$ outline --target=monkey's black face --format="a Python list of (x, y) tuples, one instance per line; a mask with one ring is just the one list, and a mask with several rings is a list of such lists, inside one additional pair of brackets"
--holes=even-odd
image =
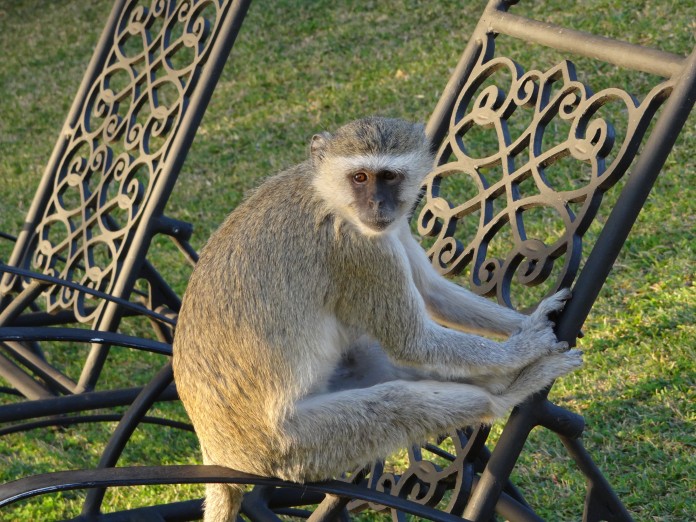
[(360, 170), (349, 174), (349, 182), (353, 192), (354, 202), (354, 207), (362, 223), (371, 229), (379, 232), (385, 229), (396, 220), (399, 215), (401, 202), (399, 198), (400, 186), (404, 176), (400, 173), (388, 170), (373, 172), (366, 170)]

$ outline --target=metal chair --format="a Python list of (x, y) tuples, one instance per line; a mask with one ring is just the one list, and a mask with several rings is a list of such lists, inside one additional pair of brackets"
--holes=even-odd
[[(425, 130), (439, 149), (434, 169), (424, 182), (424, 195), (415, 213), (415, 222), (432, 262), (442, 273), (465, 278), (474, 290), (510, 306), (527, 307), (558, 288), (572, 286), (573, 297), (557, 320), (557, 336), (574, 345), (584, 322), (648, 194), (692, 108), (696, 94), (696, 51), (686, 58), (524, 18), (507, 12), (515, 1), (490, 0)], [(369, 508), (391, 512), (393, 520), (405, 520), (405, 512), (430, 520), (492, 521), (496, 513), (514, 522), (542, 520), (509, 479), (529, 432), (537, 425), (556, 433), (588, 482), (583, 521), (626, 521), (632, 519), (582, 445), (583, 418), (550, 402), (544, 392), (514, 410), (492, 452), (487, 449), (488, 427), (467, 427), (426, 445), (409, 449), (410, 465), (400, 473), (387, 472), (382, 462), (366, 470), (349, 470), (345, 480), (300, 486), (211, 466), (114, 468), (128, 438), (153, 402), (171, 382), (171, 369), (168, 364), (135, 400), (116, 431), (98, 469), (63, 472), (24, 478), (0, 487), (0, 506), (41, 493), (92, 487), (83, 514), (83, 520), (107, 520), (111, 517), (159, 516), (168, 521), (201, 515), (198, 501), (107, 515), (100, 514), (103, 487), (149, 484), (225, 482), (257, 485), (244, 500), (243, 512), (250, 520), (279, 520), (279, 516), (292, 515), (311, 520), (346, 520), (351, 512)], [(564, 60), (547, 70), (523, 70), (521, 66), (496, 52), (499, 34), (662, 77), (640, 100), (620, 89), (606, 88), (595, 93), (577, 79), (573, 63)], [(614, 103), (621, 108), (619, 120), (608, 119), (603, 111)], [(562, 122), (563, 134), (549, 144), (554, 122)]]
[[(189, 243), (192, 225), (169, 218), (162, 213), (248, 7), (249, 1), (190, 2), (117, 0), (114, 5), (9, 259), (0, 265), (0, 321), (4, 334), (0, 347), (0, 374), (13, 388), (1, 390), (25, 400), (0, 406), (0, 420), (7, 422), (58, 414), (51, 422), (63, 425), (97, 418), (67, 417), (67, 413), (131, 404), (140, 388), (114, 390), (111, 384), (98, 381), (111, 347), (120, 345), (170, 356), (173, 324), (181, 300), (148, 260), (148, 250), (156, 234), (167, 234), (192, 265), (197, 255)], [(50, 354), (58, 349), (45, 341), (90, 343), (91, 348), (82, 362), (80, 376), (68, 375), (51, 361)], [(160, 342), (127, 336), (118, 330), (125, 316), (141, 316), (149, 320)], [(177, 396), (171, 388), (161, 398), (171, 400)]]

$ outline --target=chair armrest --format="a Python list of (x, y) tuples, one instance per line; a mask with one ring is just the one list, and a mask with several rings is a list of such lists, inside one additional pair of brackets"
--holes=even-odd
[(273, 478), (262, 477), (219, 466), (189, 465), (178, 465), (174, 466), (142, 466), (61, 471), (31, 476), (0, 485), (0, 509), (20, 500), (43, 494), (79, 489), (144, 485), (219, 483), (260, 485), (293, 488), (308, 492), (317, 492), (347, 498), (355, 498), (382, 505), (435, 522), (462, 522), (461, 518), (417, 503), (358, 485), (336, 480), (314, 483), (300, 484)]

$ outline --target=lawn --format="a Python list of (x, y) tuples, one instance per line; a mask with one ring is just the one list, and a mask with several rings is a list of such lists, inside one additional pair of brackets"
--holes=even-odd
[[(393, 0), (384, 1), (258, 0), (254, 1), (166, 209), (168, 215), (195, 224), (194, 245), (199, 249), (216, 226), (263, 177), (304, 159), (311, 135), (364, 115), (377, 114), (426, 121), (451, 73), (485, 2)], [(585, 443), (635, 519), (666, 522), (696, 519), (696, 393), (696, 292), (693, 285), (696, 242), (696, 175), (690, 152), (696, 144), (693, 116), (678, 142), (584, 329), (585, 368), (559, 382), (552, 393), (554, 400), (586, 417)], [(109, 10), (109, 0), (80, 1), (0, 0), (0, 217), (0, 230), (17, 234)], [(515, 12), (685, 55), (694, 46), (696, 3), (673, 0), (586, 0), (575, 2), (521, 2)], [(581, 520), (585, 480), (573, 470), (557, 437), (539, 430), (532, 433), (514, 477), (540, 514), (549, 520)], [(112, 424), (96, 428), (38, 431), (0, 438), (0, 481), (61, 467), (94, 465)], [(162, 428), (146, 427), (137, 431), (123, 463), (199, 463), (195, 437)], [(39, 520), (78, 515), (80, 492), (29, 501), (0, 514), (0, 520)], [(197, 487), (160, 487), (110, 493), (107, 502), (122, 507), (200, 494)], [(162, 362), (121, 352), (114, 354), (113, 380), (143, 383)], [(611, 80), (631, 79), (638, 96), (646, 92), (648, 75), (627, 75), (582, 59), (577, 60), (578, 75), (590, 74), (595, 91)], [(155, 262), (180, 293), (184, 290), (188, 273), (175, 250), (158, 242)], [(537, 47), (523, 46), (516, 58), (526, 68), (557, 64), (557, 55)], [(0, 240), (0, 259), (7, 259), (11, 248)], [(183, 418), (183, 411), (170, 404), (166, 413)]]

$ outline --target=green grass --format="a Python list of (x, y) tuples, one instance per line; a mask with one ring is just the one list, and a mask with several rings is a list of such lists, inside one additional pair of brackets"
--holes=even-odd
[[(167, 214), (195, 224), (194, 246), (198, 247), (259, 179), (305, 158), (309, 136), (366, 114), (379, 114), (425, 121), (436, 102), (485, 2), (359, 1), (256, 0), (252, 6), (167, 207)], [(695, 347), (696, 343), (694, 273), (696, 180), (691, 152), (696, 142), (692, 116), (584, 328), (585, 368), (557, 383), (553, 398), (586, 418), (585, 444), (636, 520), (674, 522), (695, 519), (696, 473)], [(110, 7), (110, 1), (0, 1), (0, 230), (17, 233)], [(684, 54), (694, 45), (696, 3), (670, 0), (549, 2), (522, 2), (515, 11), (586, 30)], [(584, 480), (571, 465), (555, 435), (538, 430), (533, 432), (514, 474), (517, 482), (541, 515), (550, 520), (581, 520)], [(113, 424), (93, 428), (36, 431), (0, 438), (0, 481), (36, 472), (95, 464)], [(137, 431), (123, 463), (190, 463), (199, 461), (195, 437), (162, 428), (145, 427)], [(1, 520), (35, 520), (74, 516), (79, 512), (81, 492), (44, 496), (0, 513)], [(113, 491), (107, 499), (109, 505), (124, 507), (200, 494), (198, 487), (163, 487)], [(110, 378), (124, 383), (146, 381), (162, 359), (138, 358), (123, 350), (115, 352)], [(187, 275), (181, 259), (165, 242), (157, 242), (155, 263), (183, 291)], [(521, 65), (545, 67), (558, 62), (556, 54), (525, 46), (517, 57)], [(579, 74), (589, 73), (596, 88), (621, 75), (582, 59), (577, 60)], [(167, 414), (181, 418), (185, 415), (177, 405), (164, 405)], [(644, 94), (648, 77), (637, 75), (635, 90)], [(11, 248), (0, 240), (0, 258), (7, 259)], [(60, 363), (70, 365), (68, 353)]]

